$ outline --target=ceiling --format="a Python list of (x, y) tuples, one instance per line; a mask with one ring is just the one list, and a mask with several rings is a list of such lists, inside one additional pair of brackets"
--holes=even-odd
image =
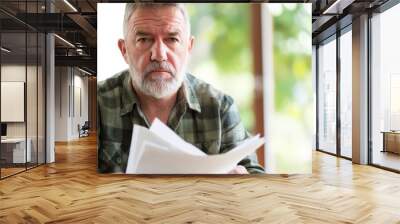
[[(97, 44), (96, 42), (97, 34), (96, 30), (97, 26), (97, 2), (106, 2), (104, 1), (82, 0), (49, 0), (46, 7), (46, 1), (29, 0), (25, 1), (11, 0), (1, 0), (0, 5), (0, 21), (2, 33), (1, 41), (3, 46), (13, 50), (1, 59), (4, 61), (14, 63), (24, 60), (26, 55), (29, 64), (29, 59), (36, 57), (36, 51), (41, 50), (45, 45), (37, 42), (36, 38), (37, 33), (50, 32), (57, 34), (55, 38), (55, 60), (56, 66), (77, 66), (95, 75), (96, 73), (96, 55)], [(29, 35), (24, 35), (26, 31)]]
[(364, 13), (372, 12), (387, 2), (389, 0), (311, 0), (312, 6), (312, 30), (313, 44), (316, 44), (334, 34), (339, 30), (351, 24), (353, 17), (356, 17)]

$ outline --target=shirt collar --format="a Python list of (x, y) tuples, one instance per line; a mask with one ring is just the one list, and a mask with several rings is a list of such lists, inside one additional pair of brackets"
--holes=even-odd
[[(121, 102), (122, 102), (120, 115), (122, 116), (132, 111), (135, 104), (139, 102), (135, 93), (132, 86), (132, 82), (129, 70), (125, 70), (123, 76), (122, 82), (123, 81), (122, 87), (123, 85), (121, 96)], [(186, 74), (181, 87), (178, 91), (178, 101), (183, 100), (185, 101), (189, 108), (200, 113), (201, 112), (201, 108), (199, 103), (198, 98), (193, 88), (192, 83), (188, 79)]]
[(186, 102), (190, 109), (191, 109), (200, 113), (201, 111), (200, 102), (199, 104), (198, 98), (194, 89), (193, 85), (189, 79), (188, 78), (189, 75), (187, 74), (186, 73), (182, 87), (183, 85), (183, 90)]

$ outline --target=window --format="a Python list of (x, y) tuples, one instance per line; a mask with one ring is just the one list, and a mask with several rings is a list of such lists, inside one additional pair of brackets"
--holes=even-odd
[(340, 36), (340, 119), (341, 123), (340, 128), (340, 145), (341, 156), (352, 158), (352, 34), (351, 30)]
[(318, 101), (318, 149), (324, 151), (332, 153), (336, 153), (336, 40), (334, 39), (319, 46), (318, 51)]
[(400, 34), (396, 28), (400, 19), (400, 5), (397, 5), (381, 13), (375, 15), (371, 18), (372, 40), (371, 58), (372, 62), (371, 80), (372, 96), (371, 101), (372, 107), (371, 116), (372, 126), (371, 124), (372, 144), (372, 163), (376, 165), (382, 166), (393, 169), (400, 170), (400, 150), (398, 150), (400, 146), (400, 106), (399, 102), (400, 90), (400, 64), (398, 60), (398, 52), (400, 52)]

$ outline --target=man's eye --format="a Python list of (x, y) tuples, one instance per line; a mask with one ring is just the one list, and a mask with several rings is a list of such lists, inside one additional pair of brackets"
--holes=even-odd
[(172, 37), (167, 40), (170, 42), (176, 43), (179, 42), (179, 39), (177, 38)]
[(145, 43), (149, 41), (149, 38), (139, 38), (138, 37), (137, 42)]

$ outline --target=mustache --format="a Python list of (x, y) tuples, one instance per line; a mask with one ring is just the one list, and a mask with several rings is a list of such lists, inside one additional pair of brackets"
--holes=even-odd
[(172, 66), (168, 62), (162, 61), (164, 62), (161, 62), (154, 61), (149, 64), (148, 64), (144, 70), (144, 77), (145, 77), (151, 73), (155, 71), (164, 71), (170, 73), (172, 77), (175, 77), (175, 71)]

